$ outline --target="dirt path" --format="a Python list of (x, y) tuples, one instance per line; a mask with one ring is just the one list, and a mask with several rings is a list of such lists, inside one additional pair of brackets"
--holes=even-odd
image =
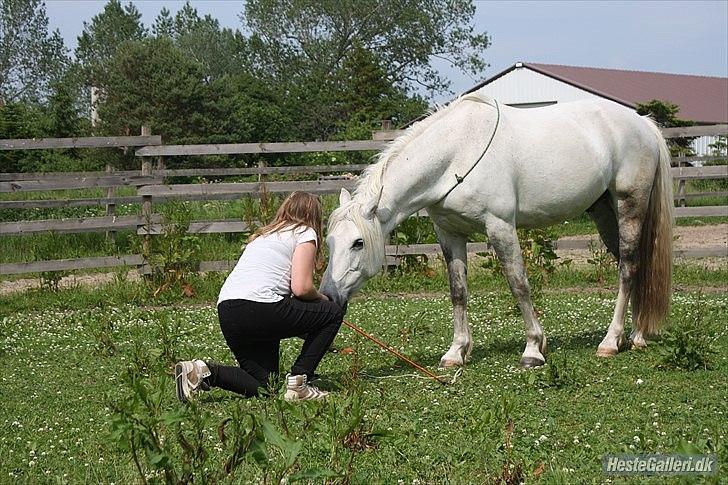
[[(728, 255), (728, 224), (715, 225), (676, 227), (675, 232), (676, 239), (675, 247), (679, 249), (691, 249), (723, 247)], [(85, 286), (97, 286), (109, 283), (114, 280), (114, 273), (92, 273), (94, 274), (73, 275), (63, 278), (58, 286), (66, 288), (78, 285)], [(39, 287), (39, 279), (23, 279), (0, 281), (0, 296)], [(686, 259), (680, 258), (681, 263), (689, 261), (710, 269), (725, 268), (728, 263), (727, 258), (694, 258)], [(574, 264), (585, 264), (590, 255), (589, 251), (583, 250), (560, 250), (556, 253), (562, 258), (572, 259)], [(140, 279), (136, 270), (130, 270), (127, 277), (129, 281), (136, 281)], [(578, 240), (587, 238), (587, 235), (580, 235), (561, 238), (565, 240)], [(592, 240), (599, 241), (598, 235), (591, 235)]]
[[(687, 250), (709, 248), (723, 248), (726, 255), (728, 255), (728, 224), (720, 224), (716, 225), (696, 226), (687, 226), (675, 227), (674, 231), (675, 243), (675, 248), (681, 250)], [(725, 268), (728, 262), (725, 258), (710, 257), (712, 258), (678, 258), (678, 262), (698, 262), (709, 269)], [(589, 251), (581, 250), (556, 250), (561, 259), (572, 259), (575, 264), (585, 264), (590, 255)], [(588, 238), (600, 243), (598, 235), (594, 234), (590, 236), (584, 235), (564, 237), (560, 240), (581, 240)]]

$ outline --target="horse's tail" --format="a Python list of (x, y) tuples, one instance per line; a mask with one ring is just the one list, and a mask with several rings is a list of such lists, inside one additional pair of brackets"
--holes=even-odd
[(674, 213), (672, 180), (670, 172), (670, 151), (658, 127), (651, 119), (647, 118), (659, 145), (659, 158), (637, 253), (637, 270), (635, 275), (632, 296), (632, 309), (637, 330), (646, 336), (657, 334), (669, 311), (672, 287), (671, 283), (673, 262), (673, 227)]

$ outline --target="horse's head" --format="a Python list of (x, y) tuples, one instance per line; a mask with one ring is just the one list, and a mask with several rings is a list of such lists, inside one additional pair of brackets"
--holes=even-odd
[(370, 278), (379, 272), (384, 261), (384, 240), (381, 222), (377, 216), (377, 200), (366, 205), (354, 200), (346, 189), (342, 189), (340, 196), (340, 206), (330, 215), (327, 241), (329, 252), (329, 262), (319, 290), (344, 309), (349, 298)]

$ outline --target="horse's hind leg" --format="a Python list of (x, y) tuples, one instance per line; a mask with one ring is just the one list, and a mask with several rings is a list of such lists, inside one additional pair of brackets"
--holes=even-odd
[[(612, 321), (604, 338), (597, 348), (597, 356), (608, 357), (616, 355), (618, 351), (626, 346), (627, 340), (624, 336), (624, 321), (632, 290), (633, 279), (637, 269), (637, 252), (640, 240), (643, 222), (646, 214), (649, 190), (635, 190), (627, 196), (619, 197), (617, 203), (617, 209), (619, 229), (619, 289)], [(633, 335), (635, 346), (644, 346), (644, 338), (640, 335)]]
[(618, 222), (613, 205), (612, 198), (609, 192), (605, 192), (586, 212), (596, 225), (601, 238), (610, 253), (619, 261), (619, 233)]
[(517, 301), (525, 323), (526, 339), (526, 347), (519, 362), (525, 367), (534, 367), (543, 365), (545, 361), (544, 353), (546, 348), (546, 340), (541, 326), (536, 315), (530, 296), (530, 289), (515, 226), (512, 224), (489, 214), (486, 218), (486, 228), (490, 243), (492, 244), (498, 257), (512, 292)]
[(435, 225), (435, 230), (446, 261), (448, 270), (451, 299), (453, 306), (454, 332), (452, 344), (448, 351), (441, 358), (440, 367), (450, 367), (464, 365), (472, 349), (472, 340), (470, 328), (468, 324), (466, 311), (468, 295), (467, 284), (467, 258), (466, 245), (467, 239), (463, 236), (452, 234)]

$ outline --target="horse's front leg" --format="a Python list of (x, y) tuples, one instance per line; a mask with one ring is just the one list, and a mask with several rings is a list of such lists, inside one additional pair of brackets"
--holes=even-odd
[(526, 346), (520, 362), (523, 367), (536, 367), (545, 364), (546, 339), (534, 309), (530, 296), (530, 290), (516, 229), (514, 225), (494, 216), (488, 216), (486, 220), (487, 234), (500, 262), (505, 276), (512, 292), (517, 301), (524, 320), (526, 333)]
[(442, 357), (440, 363), (441, 368), (464, 365), (472, 349), (472, 342), (471, 331), (467, 321), (467, 313), (466, 309), (468, 296), (467, 283), (467, 266), (466, 237), (450, 233), (435, 225), (436, 233), (446, 261), (448, 270), (451, 299), (453, 306), (454, 334), (452, 344), (449, 349)]

